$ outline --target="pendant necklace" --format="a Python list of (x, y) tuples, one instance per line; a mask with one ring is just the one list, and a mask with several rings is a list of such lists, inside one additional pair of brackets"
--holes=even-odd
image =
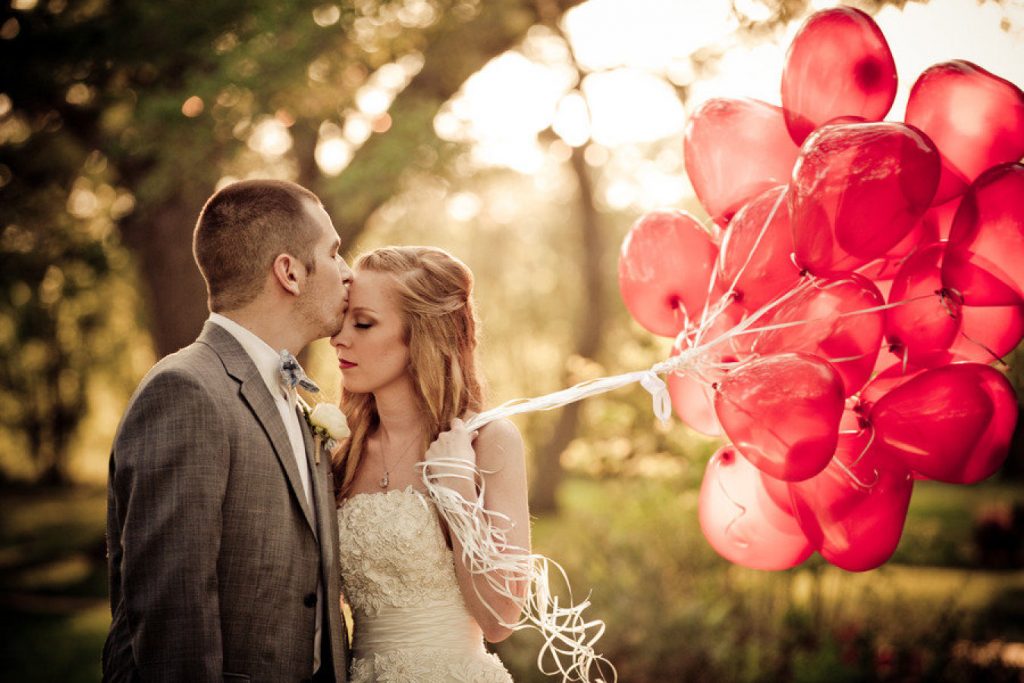
[[(381, 458), (384, 471), (383, 475), (378, 482), (380, 488), (387, 489), (389, 485), (389, 467), (387, 463), (386, 453), (382, 437), (381, 444)], [(397, 461), (392, 465), (396, 466), (403, 461), (405, 456), (416, 442), (415, 437), (402, 451)], [(390, 439), (388, 436), (388, 442), (390, 447)], [(387, 436), (386, 431), (382, 436)]]

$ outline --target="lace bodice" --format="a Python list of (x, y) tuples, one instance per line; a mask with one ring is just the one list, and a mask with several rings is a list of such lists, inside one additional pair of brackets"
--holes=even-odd
[(461, 596), (454, 571), (453, 555), (447, 545), (432, 505), (425, 497), (411, 487), (378, 494), (358, 494), (347, 500), (339, 512), (339, 527), (341, 535), (341, 570), (347, 598), (354, 609), (369, 615), (378, 614), (383, 607), (399, 607), (420, 606)]
[(447, 546), (434, 506), (425, 496), (412, 488), (352, 496), (339, 508), (340, 563), (345, 595), (352, 607), (355, 619), (351, 683), (512, 683), (512, 679), (496, 656), (485, 651), (481, 631), (467, 609), (457, 582), (453, 554)]

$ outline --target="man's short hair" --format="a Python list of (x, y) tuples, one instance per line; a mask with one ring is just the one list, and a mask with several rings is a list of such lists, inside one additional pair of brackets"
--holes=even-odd
[(234, 310), (252, 302), (261, 292), (274, 259), (283, 252), (298, 258), (311, 272), (314, 266), (313, 252), (318, 232), (309, 217), (306, 201), (321, 205), (317, 196), (305, 188), (287, 181), (261, 179), (235, 182), (214, 193), (207, 201), (198, 218), (193, 239), (193, 254), (207, 285), (210, 311)]

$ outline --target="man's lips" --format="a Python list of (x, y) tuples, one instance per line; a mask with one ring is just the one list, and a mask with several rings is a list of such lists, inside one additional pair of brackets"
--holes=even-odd
[(348, 369), (357, 366), (357, 364), (347, 360), (343, 359), (339, 359), (339, 364), (342, 370)]

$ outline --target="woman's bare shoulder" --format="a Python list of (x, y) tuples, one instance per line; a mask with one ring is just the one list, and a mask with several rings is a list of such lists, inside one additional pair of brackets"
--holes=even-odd
[(509, 465), (510, 460), (515, 462), (523, 460), (523, 439), (517, 426), (510, 420), (506, 418), (499, 418), (481, 428), (474, 444), (479, 463), (487, 469), (487, 464), (501, 466)]

